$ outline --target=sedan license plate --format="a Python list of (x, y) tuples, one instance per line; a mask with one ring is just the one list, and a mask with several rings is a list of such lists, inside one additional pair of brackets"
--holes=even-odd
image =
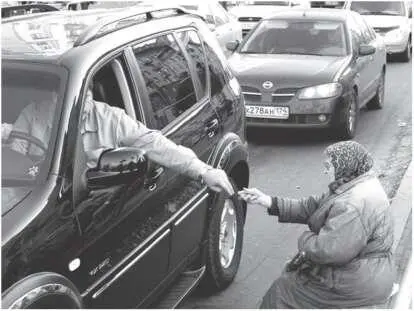
[(289, 117), (289, 107), (284, 107), (262, 106), (258, 106), (246, 105), (245, 108), (247, 117), (260, 118), (286, 119), (290, 118)]

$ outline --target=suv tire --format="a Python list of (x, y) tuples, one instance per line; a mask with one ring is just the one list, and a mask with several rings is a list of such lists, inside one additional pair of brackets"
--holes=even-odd
[(367, 104), (367, 108), (371, 110), (376, 109), (382, 109), (383, 107), (384, 102), (385, 82), (385, 72), (382, 72), (377, 88), (377, 91), (375, 95)]
[(206, 273), (201, 288), (209, 292), (214, 292), (226, 288), (233, 280), (237, 272), (241, 259), (244, 228), (244, 217), (243, 206), (240, 200), (237, 199), (237, 192), (239, 189), (233, 180), (229, 177), (236, 195), (226, 199), (223, 193), (217, 194), (213, 201), (213, 209), (208, 231), (208, 236), (206, 257)]
[(2, 295), (2, 309), (10, 308), (29, 309), (53, 309), (58, 308), (69, 309), (82, 308), (82, 299), (79, 292), (71, 281), (64, 277), (58, 274), (50, 272), (42, 272), (40, 273), (32, 274), (19, 281), (6, 290)]
[(348, 100), (340, 111), (339, 117), (338, 136), (339, 139), (346, 140), (354, 138), (356, 131), (358, 117), (359, 111), (358, 98), (355, 89), (353, 89)]

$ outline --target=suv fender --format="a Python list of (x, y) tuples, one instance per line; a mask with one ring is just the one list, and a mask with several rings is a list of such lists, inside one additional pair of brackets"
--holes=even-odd
[(223, 169), (229, 174), (231, 170), (238, 162), (242, 161), (247, 162), (248, 156), (247, 143), (243, 143), (239, 136), (234, 133), (226, 133), (223, 137), (218, 144), (211, 157), (209, 161), (211, 166)]
[(71, 281), (61, 275), (51, 272), (42, 272), (30, 275), (15, 283), (2, 294), (2, 309), (15, 308), (21, 309), (28, 308), (46, 308), (50, 309), (59, 308), (83, 308), (82, 299), (79, 292)]
[[(241, 189), (248, 186), (249, 182), (248, 154), (247, 143), (244, 143), (236, 133), (229, 133), (225, 134), (218, 144), (209, 162), (211, 166), (223, 169), (234, 181), (240, 190)], [(246, 216), (246, 206), (245, 202), (242, 202), (244, 215), (244, 221)]]

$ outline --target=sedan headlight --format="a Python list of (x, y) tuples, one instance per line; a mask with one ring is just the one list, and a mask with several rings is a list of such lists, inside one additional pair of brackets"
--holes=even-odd
[(339, 83), (327, 83), (329, 84), (325, 84), (306, 88), (303, 89), (299, 92), (298, 97), (300, 99), (318, 99), (334, 97), (340, 95), (342, 92), (342, 85)]

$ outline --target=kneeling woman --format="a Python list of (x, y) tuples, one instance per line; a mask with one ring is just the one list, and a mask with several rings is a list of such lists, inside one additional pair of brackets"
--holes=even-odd
[(391, 293), (394, 279), (394, 271), (391, 250), (393, 242), (393, 227), (388, 198), (380, 182), (372, 171), (373, 159), (363, 146), (353, 141), (346, 141), (331, 145), (325, 151), (326, 159), (324, 163), (333, 180), (329, 185), (329, 190), (326, 194), (298, 200), (278, 197), (271, 197), (256, 189), (245, 189), (239, 192), (240, 197), (250, 203), (267, 207), (270, 215), (278, 216), (279, 222), (299, 223), (308, 224), (310, 231), (303, 232), (298, 241), (299, 254), (286, 266), (281, 276), (276, 280), (263, 300), (261, 308), (348, 308), (361, 307), (383, 303)]

